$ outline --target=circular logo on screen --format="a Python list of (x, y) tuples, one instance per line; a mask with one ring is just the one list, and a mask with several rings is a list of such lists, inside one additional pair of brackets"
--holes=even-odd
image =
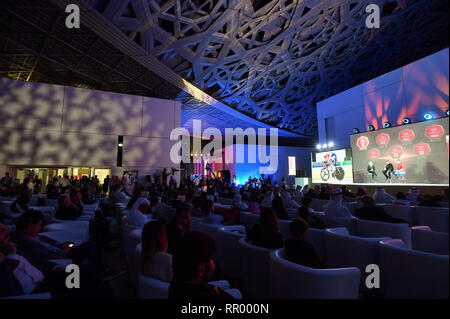
[(366, 136), (362, 136), (357, 139), (357, 146), (361, 149), (359, 150), (363, 150), (367, 149), (367, 148), (369, 144), (369, 140)]
[(417, 155), (422, 156), (427, 156), (431, 151), (430, 146), (426, 143), (417, 143), (419, 144), (415, 145), (414, 149)]
[(403, 150), (401, 146), (395, 146), (391, 148), (390, 147), (389, 154), (390, 154), (392, 158), (400, 158), (403, 153)]
[(432, 140), (438, 139), (441, 138), (444, 133), (444, 130), (442, 126), (440, 125), (434, 125), (436, 124), (429, 126), (426, 130), (426, 136)]
[(415, 137), (415, 136), (414, 132), (410, 129), (407, 129), (403, 130), (399, 133), (399, 137), (402, 142), (411, 142)]
[(373, 148), (368, 151), (368, 155), (369, 159), (375, 159), (379, 158), (380, 154), (380, 151), (378, 149), (374, 148)]
[(390, 138), (388, 134), (382, 133), (377, 136), (376, 140), (378, 144), (378, 145), (383, 146), (388, 144), (390, 140)]

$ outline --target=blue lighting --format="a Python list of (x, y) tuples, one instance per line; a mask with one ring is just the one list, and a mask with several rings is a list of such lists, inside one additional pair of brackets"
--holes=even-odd
[(392, 126), (390, 122), (386, 122), (383, 124), (385, 128), (388, 128)]
[(411, 123), (411, 120), (408, 118), (404, 118), (402, 121), (403, 124), (406, 125)]
[(369, 125), (368, 128), (369, 131), (374, 131), (375, 129), (373, 125)]
[(429, 113), (428, 113), (424, 114), (425, 121), (426, 120), (432, 120), (434, 118), (433, 114)]
[(353, 131), (354, 134), (360, 133), (359, 129), (358, 128), (354, 128)]
[(446, 112), (446, 115), (449, 116), (449, 108)]

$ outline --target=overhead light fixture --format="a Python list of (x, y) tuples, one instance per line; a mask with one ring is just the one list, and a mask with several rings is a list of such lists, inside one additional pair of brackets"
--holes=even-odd
[(368, 131), (374, 131), (375, 129), (375, 127), (373, 125), (369, 125), (368, 127)]
[(353, 128), (353, 134), (357, 134), (361, 132), (360, 131), (358, 128)]
[(123, 143), (119, 143), (118, 146), (119, 147), (123, 147)]
[(434, 117), (432, 113), (425, 113), (424, 115), (424, 119), (427, 120), (432, 120)]
[(411, 120), (408, 118), (404, 118), (402, 121), (403, 124), (406, 125), (411, 123)]
[(323, 144), (322, 147), (323, 148), (327, 148), (327, 144)]
[(329, 142), (328, 145), (329, 149), (330, 148), (334, 146), (334, 143), (333, 142)]
[(316, 148), (320, 150), (322, 147), (322, 145), (321, 144), (317, 144)]
[(384, 122), (383, 126), (385, 127), (383, 128), (388, 128), (392, 126), (390, 122), (386, 121), (388, 122)]
[(449, 115), (449, 109), (447, 109), (446, 114), (448, 117)]

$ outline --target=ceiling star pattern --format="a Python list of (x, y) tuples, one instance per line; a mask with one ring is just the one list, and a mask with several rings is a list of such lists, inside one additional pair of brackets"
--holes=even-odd
[[(279, 0), (267, 1), (259, 0), (87, 0), (87, 2), (117, 27), (177, 73), (215, 98), (235, 109), (258, 120), (301, 135), (317, 136), (316, 102), (441, 49), (447, 45), (448, 27), (448, 1), (435, 0), (431, 1), (385, 0), (356, 1), (340, 0)], [(365, 9), (368, 4), (378, 4), (381, 9), (381, 28), (369, 30), (365, 25), (366, 14)], [(191, 97), (183, 95), (184, 103), (192, 106)]]

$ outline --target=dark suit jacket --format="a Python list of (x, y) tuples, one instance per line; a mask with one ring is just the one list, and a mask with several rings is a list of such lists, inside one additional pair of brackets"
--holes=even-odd
[(313, 246), (305, 240), (295, 240), (290, 238), (285, 241), (285, 253), (288, 260), (292, 262), (312, 268), (323, 268), (323, 266), (317, 255), (315, 250)]
[(18, 264), (18, 261), (13, 259), (5, 258), (0, 264), (0, 298), (10, 296), (20, 295), (24, 293), (23, 292), (20, 282), (16, 278), (13, 273)]
[(358, 218), (363, 219), (375, 221), (385, 222), (396, 223), (408, 223), (407, 221), (393, 217), (387, 214), (384, 209), (383, 207), (379, 207), (376, 206), (372, 207), (362, 207), (355, 210), (355, 213)]
[(26, 236), (22, 233), (18, 232), (14, 232), (11, 237), (11, 241), (17, 244), (17, 254), (22, 256), (28, 260), (33, 266), (37, 268), (45, 275), (49, 274), (56, 265), (56, 264), (48, 260), (55, 259), (68, 258), (64, 251), (57, 253), (51, 251), (44, 246)]

